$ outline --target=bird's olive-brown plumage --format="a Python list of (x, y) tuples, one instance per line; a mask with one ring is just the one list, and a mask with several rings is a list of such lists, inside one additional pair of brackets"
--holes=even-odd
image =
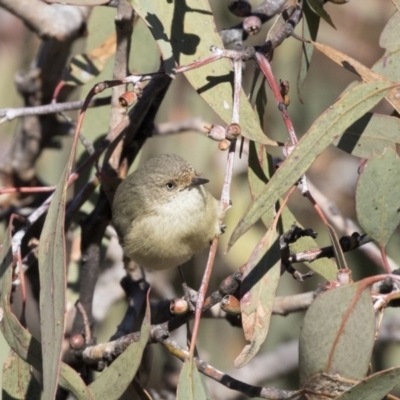
[(207, 180), (199, 177), (192, 166), (179, 156), (172, 154), (164, 154), (150, 159), (140, 168), (131, 174), (121, 183), (116, 192), (112, 206), (113, 222), (119, 236), (126, 255), (139, 264), (150, 269), (164, 269), (178, 266), (206, 247), (213, 238), (220, 233), (220, 209), (218, 201), (202, 186)]

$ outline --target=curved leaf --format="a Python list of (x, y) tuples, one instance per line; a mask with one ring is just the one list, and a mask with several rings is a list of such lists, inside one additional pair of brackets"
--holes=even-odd
[(303, 383), (310, 377), (318, 373), (324, 373), (332, 375), (337, 374), (344, 378), (351, 379), (363, 379), (368, 370), (375, 338), (375, 320), (373, 307), (369, 289), (362, 290), (361, 284), (357, 283), (336, 288), (318, 295), (306, 313), (300, 335), (299, 350), (299, 357), (300, 379)]
[[(0, 305), (3, 310), (3, 317), (0, 323), (2, 332), (10, 347), (22, 360), (27, 362), (39, 371), (42, 371), (42, 357), (40, 345), (37, 340), (30, 335), (27, 330), (23, 328), (15, 316), (11, 311), (10, 306), (10, 298), (12, 287), (12, 266), (13, 258), (11, 248), (10, 236), (7, 232), (5, 241), (3, 243), (3, 248), (0, 257), (0, 290), (1, 296), (0, 301)], [(60, 376), (60, 386), (68, 390), (79, 400), (83, 400), (94, 399), (89, 390), (75, 370), (63, 363), (62, 362)]]
[[(223, 44), (217, 32), (213, 16), (207, 0), (187, 0), (181, 3), (164, 1), (148, 0), (129, 0), (134, 8), (148, 25), (151, 21), (151, 29), (155, 40), (163, 41), (172, 47), (175, 60), (180, 65), (185, 65), (211, 56), (210, 47), (215, 46), (223, 49)], [(232, 101), (233, 95), (232, 90), (233, 74), (230, 62), (226, 58), (218, 61), (184, 73), (189, 82), (197, 92), (206, 102), (228, 125), (232, 121)], [(256, 116), (243, 90), (240, 100), (240, 123), (243, 136), (254, 141), (270, 145), (276, 146), (277, 142), (271, 140), (263, 133)]]
[(252, 203), (233, 232), (229, 242), (229, 246), (233, 245), (239, 237), (243, 234), (263, 215), (272, 208), (276, 201), (305, 173), (312, 163), (333, 141), (337, 139), (344, 130), (382, 99), (396, 85), (386, 82), (372, 82), (360, 84), (346, 93), (318, 118), (274, 175), (261, 193)]
[(366, 400), (371, 400), (382, 399), (394, 389), (394, 387), (400, 384), (400, 366), (379, 372), (367, 377), (357, 384), (355, 386), (338, 397), (334, 400), (357, 400), (361, 399)]
[(88, 386), (96, 399), (119, 399), (134, 378), (141, 363), (144, 350), (148, 342), (150, 331), (150, 310), (149, 301), (147, 300), (146, 310), (141, 329), (139, 342), (131, 343), (115, 361), (92, 383)]
[[(383, 76), (372, 70), (366, 67), (362, 64), (354, 59), (343, 53), (329, 46), (321, 44), (314, 42), (312, 42), (317, 49), (328, 57), (333, 61), (359, 76), (366, 82), (372, 82), (389, 81), (389, 78), (387, 76)], [(387, 101), (400, 113), (400, 90), (398, 85), (392, 88), (389, 93), (385, 96)], [(394, 79), (397, 81), (398, 76)]]
[[(251, 142), (249, 146), (249, 162), (248, 177), (251, 195), (252, 199), (256, 198), (262, 191), (265, 187), (270, 177), (270, 171), (274, 170), (271, 158), (271, 156), (267, 154), (265, 146)], [(324, 278), (329, 281), (336, 281), (337, 275), (337, 266), (331, 258), (319, 259), (312, 262), (304, 262), (309, 268)], [(309, 236), (303, 238), (290, 245), (291, 251), (295, 253), (319, 247), (316, 241)], [(281, 220), (283, 232), (289, 231), (293, 223), (302, 229), (302, 225), (291, 212), (289, 207), (285, 207), (281, 215)], [(274, 217), (273, 208), (265, 214), (261, 218), (266, 227), (271, 225)]]
[(28, 399), (33, 400), (40, 399), (41, 393), (40, 385), (36, 380), (32, 373), (30, 365), (19, 357), (12, 349), (3, 364), (2, 385), (2, 400), (16, 400), (18, 399), (23, 400)]
[(400, 118), (373, 113), (366, 113), (348, 128), (341, 137), (335, 140), (334, 144), (340, 149), (357, 157), (364, 158), (370, 158), (373, 154), (382, 153), (385, 148), (389, 148), (396, 149), (396, 144), (400, 142)]
[(194, 360), (188, 358), (184, 363), (180, 374), (178, 383), (177, 392), (177, 400), (206, 400), (208, 399), (205, 387), (200, 374), (195, 365)]
[(273, 306), (281, 272), (281, 257), (278, 236), (275, 229), (269, 229), (264, 237), (260, 241), (254, 250), (244, 268), (242, 281), (240, 287), (240, 304), (242, 321), (245, 338), (251, 343), (246, 345), (234, 362), (236, 368), (240, 368), (246, 365), (257, 353), (264, 342), (268, 333)]
[(400, 210), (399, 206), (400, 188), (399, 182), (400, 170), (400, 159), (394, 150), (387, 148), (383, 154), (371, 158), (361, 171), (356, 190), (356, 209), (359, 222), (368, 235), (382, 246), (386, 246), (394, 231), (400, 222)]

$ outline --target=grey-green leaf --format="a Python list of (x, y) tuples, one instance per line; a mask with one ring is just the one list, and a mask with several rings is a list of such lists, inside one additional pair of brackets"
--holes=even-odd
[(41, 389), (39, 384), (33, 375), (30, 365), (23, 360), (22, 360), (12, 349), (3, 364), (2, 385), (2, 400), (16, 400), (18, 399), (23, 400), (27, 399), (32, 400), (40, 399), (41, 393)]
[(351, 90), (347, 92), (317, 119), (308, 131), (301, 139), (290, 155), (274, 175), (261, 193), (252, 203), (233, 232), (229, 242), (229, 246), (233, 245), (239, 237), (243, 235), (249, 228), (257, 222), (259, 218), (272, 208), (275, 203), (307, 170), (315, 159), (355, 121), (363, 115), (383, 98), (395, 85), (388, 82), (371, 82), (360, 84)]
[(395, 367), (379, 372), (367, 377), (357, 384), (355, 386), (338, 397), (334, 400), (371, 400), (382, 399), (392, 391), (394, 387), (400, 384), (400, 367)]
[(368, 370), (374, 342), (375, 328), (375, 320), (373, 307), (369, 289), (364, 289), (360, 283), (356, 283), (332, 289), (317, 296), (305, 316), (300, 336), (299, 351), (299, 359), (300, 379), (303, 384), (310, 377), (318, 373), (337, 374), (344, 378), (357, 380), (364, 378)]
[(42, 347), (43, 367), (43, 396), (45, 400), (53, 400), (57, 389), (61, 362), (62, 342), (63, 343), (65, 322), (64, 318), (65, 312), (66, 280), (65, 237), (64, 227), (67, 181), (70, 171), (69, 163), (65, 169), (59, 184), (58, 184), (49, 208), (40, 238), (39, 247), (39, 262), (40, 296), (39, 300), (40, 308), (41, 343)]
[(177, 400), (207, 400), (208, 398), (206, 390), (200, 374), (197, 369), (197, 368), (193, 359), (187, 359), (184, 363), (180, 374), (178, 383), (177, 392)]
[(270, 228), (255, 248), (244, 268), (243, 276), (240, 288), (240, 304), (243, 328), (246, 340), (250, 342), (243, 349), (234, 362), (236, 368), (240, 368), (246, 365), (258, 352), (261, 346), (264, 342), (268, 333), (269, 329), (273, 306), (281, 272), (281, 258), (279, 242), (277, 233), (274, 229)]
[(366, 113), (348, 128), (341, 137), (333, 142), (337, 147), (346, 152), (360, 158), (369, 158), (374, 154), (382, 153), (384, 149), (388, 147), (396, 150), (396, 144), (400, 142), (400, 118), (373, 113)]
[(368, 235), (373, 239), (381, 246), (386, 246), (394, 231), (400, 222), (400, 186), (399, 182), (400, 172), (400, 160), (396, 152), (391, 149), (386, 149), (383, 154), (372, 157), (362, 169), (358, 182), (356, 192), (356, 209), (359, 222)]
[[(151, 0), (130, 0), (135, 10), (139, 10), (139, 14), (148, 23), (151, 15), (151, 29), (155, 40), (160, 40), (171, 45), (175, 61), (179, 65), (186, 65), (207, 58), (213, 54), (209, 51), (212, 45), (223, 49), (223, 44), (218, 34), (213, 15), (207, 0), (187, 0), (183, 3)], [(233, 96), (232, 89), (233, 76), (231, 64), (227, 59), (222, 59), (213, 63), (185, 72), (185, 76), (196, 91), (206, 102), (228, 125), (232, 121), (232, 100)], [(244, 92), (242, 90), (240, 109), (240, 122), (242, 135), (247, 138), (258, 142), (276, 146), (276, 142), (268, 138), (261, 129), (256, 116)]]
[(150, 331), (150, 307), (147, 303), (145, 316), (141, 328), (140, 338), (138, 342), (132, 343), (125, 350), (93, 383), (88, 386), (96, 399), (119, 399), (134, 378), (141, 363), (144, 350), (148, 342)]
[[(3, 317), (0, 323), (2, 333), (13, 351), (23, 360), (31, 365), (39, 371), (42, 371), (42, 357), (40, 344), (28, 332), (19, 322), (10, 309), (10, 296), (12, 288), (12, 266), (13, 258), (11, 248), (10, 235), (8, 230), (5, 236), (3, 247), (0, 257), (0, 305), (3, 310)], [(83, 400), (94, 399), (89, 390), (75, 370), (63, 363), (61, 365), (60, 386), (68, 390), (79, 400)]]

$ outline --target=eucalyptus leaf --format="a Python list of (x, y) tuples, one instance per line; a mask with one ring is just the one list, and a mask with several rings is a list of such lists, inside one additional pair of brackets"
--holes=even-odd
[(356, 380), (364, 378), (368, 370), (375, 338), (375, 317), (369, 288), (363, 288), (361, 282), (332, 289), (318, 295), (306, 313), (300, 335), (299, 352), (299, 359), (300, 379), (302, 383), (315, 374), (324, 373), (331, 375), (337, 374), (344, 378)]
[(257, 198), (252, 203), (236, 227), (229, 241), (229, 247), (264, 215), (271, 210), (278, 199), (291, 188), (308, 169), (314, 160), (335, 140), (340, 136), (342, 132), (382, 99), (395, 85), (387, 82), (372, 82), (360, 84), (346, 93), (320, 116), (301, 139), (298, 144), (273, 176)]
[(386, 149), (383, 154), (372, 157), (363, 167), (357, 184), (356, 195), (356, 206), (357, 216), (360, 224), (369, 236), (373, 239), (381, 246), (385, 247), (400, 222), (400, 210), (398, 200), (400, 196), (400, 187), (399, 183), (400, 169), (400, 160), (396, 152), (391, 149)]
[(385, 148), (396, 149), (396, 144), (400, 142), (400, 118), (373, 113), (366, 113), (349, 127), (340, 138), (336, 139), (334, 143), (338, 148), (354, 156), (367, 159), (376, 154), (382, 153)]
[(400, 382), (400, 367), (396, 367), (381, 371), (367, 377), (362, 380), (352, 388), (334, 400), (371, 400), (382, 399), (392, 391)]
[(264, 342), (268, 333), (273, 306), (281, 272), (281, 258), (279, 242), (279, 238), (275, 229), (270, 228), (255, 248), (244, 268), (243, 276), (240, 288), (240, 305), (243, 328), (246, 340), (250, 342), (244, 348), (234, 362), (236, 368), (240, 368), (246, 365), (257, 353)]
[(208, 398), (205, 387), (200, 374), (196, 367), (193, 359), (188, 358), (183, 364), (181, 372), (179, 378), (177, 390), (177, 400), (207, 400)]

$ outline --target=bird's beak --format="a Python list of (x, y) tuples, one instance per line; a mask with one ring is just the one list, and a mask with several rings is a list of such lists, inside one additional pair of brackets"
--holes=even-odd
[(202, 185), (208, 183), (209, 181), (208, 179), (202, 178), (196, 176), (192, 178), (190, 184), (185, 188), (190, 190), (192, 188), (196, 186)]

